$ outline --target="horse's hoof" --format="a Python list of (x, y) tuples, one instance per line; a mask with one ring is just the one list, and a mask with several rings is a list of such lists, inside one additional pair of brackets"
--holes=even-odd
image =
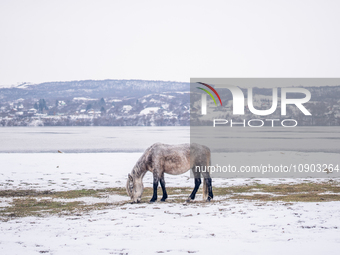
[(150, 200), (150, 203), (153, 203), (157, 200)]
[(164, 202), (165, 202), (166, 199), (162, 199), (159, 201)]
[(210, 197), (208, 197), (206, 201), (207, 202), (209, 202), (213, 199)]
[(191, 197), (188, 197), (186, 201), (188, 203), (193, 201), (195, 199), (191, 199)]

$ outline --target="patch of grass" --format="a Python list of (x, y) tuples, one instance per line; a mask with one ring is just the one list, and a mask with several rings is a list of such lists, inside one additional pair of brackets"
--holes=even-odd
[(98, 190), (90, 189), (73, 190), (65, 191), (60, 191), (56, 192), (50, 191), (23, 190), (0, 190), (0, 198), (3, 197), (34, 197), (41, 198), (45, 197), (54, 198), (61, 198), (68, 199), (86, 197), (102, 197), (103, 194), (107, 195), (110, 194), (115, 194), (120, 195), (127, 196), (125, 188), (109, 188), (105, 189), (96, 189)]
[(329, 194), (325, 194), (321, 195), (311, 192), (313, 193), (301, 194), (292, 194), (285, 196), (274, 196), (274, 197), (269, 195), (255, 194), (253, 196), (241, 195), (235, 195), (229, 198), (232, 199), (250, 200), (265, 201), (267, 202), (272, 201), (295, 202), (323, 202), (336, 201), (340, 201), (340, 193), (339, 195)]
[(42, 216), (42, 213), (58, 213), (64, 211), (72, 211), (79, 207), (82, 203), (77, 201), (75, 202), (67, 202), (69, 203), (62, 202), (58, 202), (48, 199), (38, 200), (34, 198), (20, 198), (18, 199), (13, 199), (12, 206), (6, 208), (0, 212), (0, 215), (4, 216), (13, 217), (36, 216)]
[(286, 194), (300, 192), (328, 192), (339, 193), (340, 191), (340, 186), (331, 182), (327, 182), (323, 183), (312, 183), (290, 184), (268, 185), (264, 185), (262, 188), (263, 192), (271, 192), (279, 194)]
[(46, 195), (52, 194), (54, 192), (46, 191), (26, 190), (0, 190), (0, 197), (28, 197), (26, 196), (32, 197)]
[[(267, 185), (261, 184), (250, 185), (245, 188), (243, 186), (235, 187), (231, 187), (227, 190), (229, 190), (231, 195), (228, 199), (260, 200), (258, 201), (273, 201), (296, 202), (315, 202), (336, 201), (340, 201), (340, 187), (338, 183), (330, 182), (324, 182), (322, 183), (311, 183), (289, 184)], [(241, 192), (263, 192), (269, 194), (263, 194), (245, 195)], [(337, 194), (326, 194), (329, 193), (339, 193)]]
[[(32, 198), (21, 198), (19, 199), (14, 199), (10, 207), (6, 207), (5, 209), (0, 211), (0, 216), (6, 218), (11, 218), (31, 216), (43, 216), (47, 214), (52, 215), (52, 214), (65, 215), (72, 215), (76, 214), (78, 215), (95, 210), (99, 210), (103, 209), (108, 208), (114, 204), (110, 203), (96, 203), (88, 205), (83, 203), (79, 201), (67, 202), (60, 202), (54, 201), (50, 199), (45, 199), (39, 200)], [(126, 203), (120, 203), (121, 206)]]
[(68, 199), (86, 197), (93, 196), (97, 196), (99, 191), (98, 190), (88, 189), (84, 189), (80, 190), (74, 190), (58, 192), (55, 192), (51, 194), (49, 195), (56, 198), (63, 198)]
[[(64, 199), (75, 199), (85, 197), (96, 197), (103, 198), (109, 195), (118, 195), (127, 196), (125, 188), (107, 188), (103, 189), (86, 189), (54, 192), (50, 191), (22, 190), (0, 190), (0, 198), (14, 198), (11, 203), (11, 206), (1, 208), (0, 213), (0, 218), (6, 219), (29, 216), (43, 216), (47, 214), (62, 214), (73, 215), (96, 210), (106, 209), (115, 206), (122, 206), (130, 202), (84, 204), (82, 201), (61, 201)], [(254, 183), (250, 183), (245, 185), (224, 187), (213, 187), (213, 192), (215, 197), (219, 197), (219, 201), (242, 200), (265, 202), (273, 201), (292, 202), (315, 202), (340, 201), (340, 186), (338, 182), (330, 181), (329, 182), (317, 183), (308, 182), (296, 184), (285, 184), (271, 185)], [(193, 190), (193, 187), (167, 187), (168, 198), (166, 203), (184, 203)], [(148, 203), (153, 193), (153, 188), (145, 188), (142, 199), (142, 203)], [(210, 204), (200, 200), (196, 200), (192, 202), (201, 206), (207, 206)], [(162, 195), (161, 188), (158, 191), (158, 202)], [(202, 194), (202, 185), (201, 187), (197, 194)], [(261, 191), (264, 194), (256, 194)]]

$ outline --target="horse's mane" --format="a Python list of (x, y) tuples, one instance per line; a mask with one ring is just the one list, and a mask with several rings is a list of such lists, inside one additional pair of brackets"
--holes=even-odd
[(144, 177), (144, 176), (147, 171), (147, 164), (149, 160), (149, 156), (153, 148), (156, 144), (153, 144), (153, 145), (146, 149), (146, 150), (136, 163), (132, 171), (132, 176), (137, 178)]

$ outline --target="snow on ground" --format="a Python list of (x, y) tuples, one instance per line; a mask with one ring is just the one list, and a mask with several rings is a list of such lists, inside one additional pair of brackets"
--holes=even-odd
[[(42, 153), (0, 153), (0, 189), (30, 189), (43, 190), (62, 191), (78, 189), (98, 189), (112, 187), (125, 187), (127, 176), (130, 172), (142, 153)], [(194, 187), (194, 181), (188, 172), (179, 176), (165, 175), (166, 185), (170, 187)], [(213, 186), (224, 186), (249, 184), (256, 180), (249, 178), (213, 178)], [(307, 181), (322, 181), (325, 179), (292, 179), (262, 178), (255, 181), (258, 183), (266, 184), (289, 183), (297, 183)], [(144, 179), (144, 187), (152, 187), (152, 173), (148, 172)], [(247, 153), (233, 153), (233, 158), (239, 157), (241, 161)], [(328, 155), (335, 155), (331, 153)]]
[(78, 154), (72, 153), (41, 153), (5, 154), (0, 154), (1, 169), (0, 176), (1, 180), (0, 185), (0, 189), (25, 189), (27, 188), (39, 190), (46, 190), (61, 191), (73, 189), (97, 189), (109, 187), (121, 187), (125, 185), (125, 179), (142, 153), (83, 153)]
[(95, 211), (82, 215), (68, 216), (30, 217), (22, 218), (0, 223), (0, 254), (7, 254), (107, 254), (186, 254), (190, 253), (199, 254), (338, 254), (340, 246), (339, 226), (340, 222), (340, 202), (310, 203), (298, 203), (292, 204), (278, 203), (232, 202), (181, 205), (167, 203), (145, 204), (129, 204), (122, 207), (113, 207), (107, 210)]
[[(340, 244), (340, 202), (306, 203), (265, 202), (230, 200), (219, 201), (218, 196), (215, 203), (197, 203), (181, 204), (168, 202), (151, 204), (145, 203), (138, 204), (112, 205), (109, 209), (86, 212), (71, 215), (15, 218), (6, 222), (0, 222), (0, 254), (163, 254), (271, 254), (339, 254)], [(69, 153), (0, 153), (0, 189), (28, 189), (45, 190), (96, 189), (112, 187), (124, 187), (127, 176), (142, 153), (85, 153), (81, 154)], [(193, 187), (193, 180), (187, 174), (176, 176), (166, 175), (167, 187)], [(251, 184), (255, 179), (213, 179), (213, 186)], [(257, 183), (291, 183), (304, 182), (304, 179), (258, 179)], [(106, 198), (106, 202), (125, 201), (128, 197), (113, 195)], [(145, 187), (152, 187), (152, 174), (148, 173), (144, 179)], [(12, 199), (8, 198), (1, 198), (0, 207), (8, 206)], [(76, 198), (87, 203), (96, 202), (96, 198)], [(323, 179), (314, 179), (315, 182)]]

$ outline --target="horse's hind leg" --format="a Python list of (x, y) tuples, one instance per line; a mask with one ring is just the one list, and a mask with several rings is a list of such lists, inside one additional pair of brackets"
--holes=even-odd
[(195, 194), (196, 196), (197, 190), (198, 190), (201, 183), (201, 178), (200, 173), (193, 170), (194, 177), (195, 179), (194, 178), (195, 182), (195, 186), (191, 194), (187, 200), (187, 201), (194, 200), (195, 198)]
[(165, 186), (164, 173), (163, 173), (160, 179), (160, 182), (163, 193), (163, 196), (161, 200), (162, 201), (164, 202), (167, 198), (168, 197), (167, 194)]
[(207, 201), (211, 201), (209, 200), (213, 199), (212, 184), (212, 180), (210, 176), (209, 172), (204, 172), (206, 173), (202, 173), (204, 178), (204, 182), (203, 187), (204, 196), (207, 197)]

